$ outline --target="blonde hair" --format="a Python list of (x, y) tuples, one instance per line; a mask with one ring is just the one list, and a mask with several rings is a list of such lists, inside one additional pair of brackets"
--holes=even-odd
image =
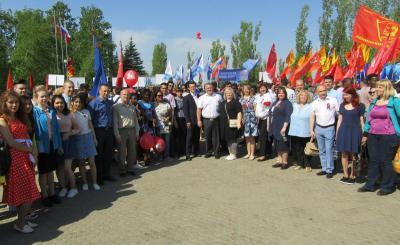
[(396, 96), (396, 92), (390, 80), (380, 80), (376, 82), (376, 87), (381, 86), (384, 88), (382, 98), (386, 100), (387, 99), (390, 97)]
[(242, 93), (243, 97), (245, 94), (244, 90), (247, 88), (249, 91), (249, 95), (251, 96), (252, 95), (251, 86), (249, 84), (245, 84), (242, 88)]
[(299, 104), (300, 104), (300, 97), (303, 93), (304, 94), (307, 96), (306, 104), (307, 104), (311, 103), (312, 99), (309, 92), (305, 90), (300, 90), (296, 96), (296, 103)]
[(38, 85), (34, 87), (34, 92), (33, 90), (34, 98), (37, 98), (37, 93), (43, 91), (46, 93), (47, 96), (47, 91), (45, 86), (43, 85)]
[(53, 95), (59, 95), (63, 94), (64, 88), (62, 87), (58, 87), (58, 88), (54, 90)]
[(224, 89), (224, 93), (223, 97), (225, 101), (227, 99), (226, 94), (228, 92), (229, 92), (233, 95), (233, 99), (236, 99), (236, 96), (232, 88), (230, 87), (227, 87)]

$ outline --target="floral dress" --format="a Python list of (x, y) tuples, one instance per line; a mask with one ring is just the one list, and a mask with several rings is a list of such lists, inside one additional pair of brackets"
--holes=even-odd
[[(10, 148), (11, 159), (11, 163), (9, 171), (6, 182), (5, 191), (5, 200), (8, 205), (13, 206), (20, 206), (21, 204), (30, 203), (40, 198), (40, 195), (36, 184), (34, 167), (30, 159), (29, 153), (20, 151)], [(15, 140), (29, 140), (28, 131), (27, 126), (18, 120), (13, 120), (9, 122), (10, 132)]]
[(244, 122), (244, 136), (247, 137), (254, 137), (258, 136), (258, 131), (257, 120), (254, 109), (255, 98), (253, 97), (244, 97), (240, 99), (240, 102), (242, 106)]

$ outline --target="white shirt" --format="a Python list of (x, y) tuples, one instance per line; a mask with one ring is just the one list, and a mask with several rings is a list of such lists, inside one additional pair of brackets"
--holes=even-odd
[(223, 100), (221, 96), (215, 93), (214, 92), (211, 96), (206, 93), (199, 97), (197, 101), (197, 107), (198, 109), (202, 109), (202, 117), (205, 118), (211, 118), (213, 119), (219, 117), (219, 113), (218, 109), (219, 105)]
[(336, 99), (328, 96), (325, 100), (323, 100), (319, 98), (312, 102), (311, 105), (312, 109), (310, 110), (315, 113), (316, 123), (317, 125), (322, 126), (327, 126), (334, 125), (335, 121), (336, 113), (339, 109), (339, 107), (338, 103)]
[(273, 99), (270, 93), (269, 94), (268, 92), (263, 95), (259, 95), (255, 100), (256, 108), (255, 113), (256, 117), (262, 120), (264, 120), (268, 117), (270, 108), (273, 103)]
[(198, 98), (195, 94), (189, 93), (193, 98), (197, 106), (198, 102)]
[(296, 103), (296, 95), (294, 90), (289, 88), (285, 88), (287, 93), (287, 96), (288, 100), (292, 103)]

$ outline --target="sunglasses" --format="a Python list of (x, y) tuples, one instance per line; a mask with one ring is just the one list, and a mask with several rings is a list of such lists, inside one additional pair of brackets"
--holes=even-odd
[(370, 91), (368, 92), (370, 96), (371, 95), (372, 95), (376, 93), (375, 91)]
[(156, 95), (156, 97), (163, 97), (161, 96), (163, 95), (160, 94)]

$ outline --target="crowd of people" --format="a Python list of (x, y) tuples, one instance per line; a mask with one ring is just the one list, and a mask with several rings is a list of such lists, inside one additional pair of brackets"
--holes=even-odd
[[(135, 175), (135, 169), (144, 169), (155, 162), (170, 162), (182, 157), (188, 162), (204, 153), (204, 158), (226, 156), (224, 160), (231, 161), (239, 158), (238, 147), (244, 145), (245, 155), (241, 159), (263, 161), (275, 158), (274, 168), (287, 169), (291, 166), (297, 170), (303, 169), (307, 172), (312, 172), (312, 156), (304, 154), (309, 141), (318, 144), (320, 169), (316, 174), (330, 179), (342, 169), (343, 177), (339, 180), (345, 184), (354, 184), (357, 177), (366, 176), (365, 184), (359, 188), (358, 192), (373, 192), (379, 189), (377, 195), (386, 195), (395, 192), (398, 178), (392, 167), (392, 160), (400, 143), (400, 101), (391, 81), (378, 79), (373, 74), (356, 89), (352, 79), (344, 79), (341, 84), (335, 86), (333, 77), (327, 76), (322, 83), (311, 88), (300, 79), (292, 87), (285, 78), (278, 86), (261, 82), (254, 86), (226, 82), (219, 90), (215, 83), (205, 83), (203, 88), (191, 80), (179, 87), (171, 81), (160, 86), (135, 90), (131, 88), (111, 88), (104, 84), (99, 87), (97, 97), (89, 96), (89, 87), (84, 84), (75, 89), (73, 81), (66, 81), (62, 87), (49, 91), (42, 85), (37, 85), (30, 94), (24, 80), (15, 81), (14, 89), (3, 92), (0, 98), (0, 135), (8, 146), (12, 164), (6, 176), (3, 200), (19, 214), (13, 229), (23, 233), (31, 233), (38, 225), (32, 221), (39, 215), (31, 209), (32, 203), (39, 199), (46, 208), (62, 202), (62, 198), (72, 198), (79, 194), (75, 168), (79, 169), (82, 191), (99, 191), (106, 181), (117, 181), (111, 170), (112, 162), (117, 162), (119, 176)], [(162, 153), (152, 150), (146, 150), (141, 147), (139, 139), (145, 133), (161, 137), (166, 144)], [(362, 160), (367, 161), (367, 167), (363, 166), (364, 174), (358, 171)], [(200, 152), (200, 143), (205, 140), (205, 152)], [(36, 183), (36, 169), (38, 173), (40, 193)], [(335, 160), (340, 160), (342, 166), (335, 164)], [(54, 172), (58, 178), (55, 184)]]

